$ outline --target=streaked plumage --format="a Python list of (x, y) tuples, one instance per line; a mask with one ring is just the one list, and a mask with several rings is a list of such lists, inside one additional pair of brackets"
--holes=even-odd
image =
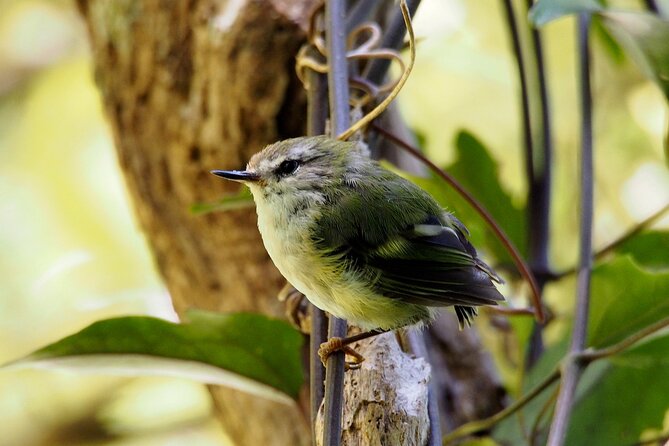
[(365, 329), (391, 329), (428, 322), (435, 317), (436, 307), (453, 306), (461, 324), (469, 323), (478, 306), (495, 304), (504, 299), (492, 283), (499, 280), (495, 273), (477, 257), (476, 251), (467, 239), (467, 230), (454, 216), (444, 211), (430, 195), (409, 181), (385, 169), (368, 158), (358, 143), (335, 141), (325, 137), (303, 137), (279, 142), (269, 146), (251, 159), (245, 172), (236, 173), (253, 179), (247, 181), (257, 206), (258, 224), (265, 245), (274, 263), (289, 282), (318, 307)]

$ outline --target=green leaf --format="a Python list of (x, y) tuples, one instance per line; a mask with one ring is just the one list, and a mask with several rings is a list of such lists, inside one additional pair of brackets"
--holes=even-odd
[(589, 333), (588, 345), (599, 348), (613, 344), (649, 325), (669, 316), (669, 272), (654, 272), (643, 269), (629, 256), (623, 256), (599, 265), (594, 270), (592, 276)]
[(616, 250), (618, 253), (631, 255), (635, 262), (646, 268), (660, 270), (669, 268), (669, 231), (645, 231), (627, 240), (618, 246)]
[(196, 203), (190, 206), (191, 213), (198, 215), (213, 212), (220, 212), (247, 208), (252, 207), (254, 203), (252, 195), (250, 191), (247, 187), (242, 187), (238, 193), (226, 195), (218, 201), (213, 203)]
[[(669, 383), (665, 371), (669, 362), (669, 336), (663, 336), (647, 342), (627, 352), (602, 362), (609, 366), (596, 380), (596, 385), (591, 385), (578, 401), (571, 417), (570, 427), (565, 444), (574, 445), (586, 444), (591, 446), (627, 445), (636, 444), (645, 429), (662, 429), (663, 419), (669, 407)], [(584, 378), (591, 372), (589, 367)]]
[(665, 20), (654, 14), (639, 12), (606, 11), (601, 13), (603, 24), (623, 47), (627, 53), (637, 64), (645, 74), (649, 78), (658, 84), (667, 98), (669, 100), (669, 44), (669, 21)]
[(79, 332), (47, 346), (20, 360), (8, 365), (15, 368), (63, 368), (100, 373), (111, 373), (123, 375), (164, 375), (188, 378), (212, 384), (227, 385), (275, 399), (286, 400), (284, 393), (296, 399), (303, 378), (300, 351), (302, 336), (287, 323), (260, 315), (246, 313), (226, 314), (191, 310), (187, 315), (188, 322), (177, 324), (151, 317), (137, 316), (115, 318), (96, 322)]
[[(526, 229), (527, 223), (524, 210), (517, 206), (508, 192), (504, 190), (500, 182), (498, 163), (491, 156), (488, 150), (478, 138), (466, 131), (460, 131), (456, 138), (456, 161), (446, 169), (487, 209), (522, 254), (526, 254)], [(458, 203), (456, 215), (461, 215), (469, 221), (478, 221), (477, 227), (470, 227), (474, 239), (481, 237), (481, 241), (500, 263), (511, 263), (511, 258), (501, 243), (487, 225), (470, 206), (461, 199), (450, 187), (448, 193), (450, 203)]]
[(602, 3), (597, 0), (538, 0), (529, 12), (529, 21), (535, 26), (542, 26), (551, 21), (564, 16), (577, 13), (599, 11), (603, 9)]

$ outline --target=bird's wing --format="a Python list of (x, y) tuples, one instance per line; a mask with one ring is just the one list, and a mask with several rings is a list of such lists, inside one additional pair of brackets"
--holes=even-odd
[(460, 321), (470, 319), (475, 311), (468, 306), (493, 305), (504, 299), (492, 283), (499, 280), (491, 268), (477, 258), (476, 252), (467, 239), (465, 227), (453, 217), (445, 213), (426, 192), (400, 177), (388, 172), (378, 186), (350, 184), (348, 192), (332, 198), (328, 207), (317, 221), (313, 229), (313, 237), (323, 250), (344, 260), (347, 267), (369, 282), (377, 292), (385, 296), (428, 306), (457, 306)]
[(378, 277), (374, 287), (383, 295), (402, 299), (409, 302), (432, 306), (462, 305), (467, 306), (493, 305), (504, 299), (492, 281), (498, 281), (497, 277), (491, 269), (476, 256), (476, 252), (459, 230), (441, 224), (435, 216), (429, 216), (426, 220), (392, 237), (385, 243), (368, 253), (366, 257), (366, 267)]

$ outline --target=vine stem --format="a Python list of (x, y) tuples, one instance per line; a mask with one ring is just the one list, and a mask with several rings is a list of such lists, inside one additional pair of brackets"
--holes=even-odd
[(669, 318), (665, 318), (654, 323), (644, 328), (613, 345), (602, 349), (591, 349), (585, 350), (578, 355), (578, 360), (582, 361), (587, 364), (599, 359), (612, 356), (621, 352), (627, 349), (643, 339), (662, 329), (669, 326)]
[[(593, 253), (593, 258), (598, 259), (608, 254), (630, 239), (649, 227), (669, 211), (669, 203), (642, 221), (638, 223), (629, 229), (622, 235), (597, 251)], [(558, 280), (564, 277), (572, 274), (576, 272), (575, 266), (570, 268), (556, 273), (551, 276), (551, 280)]]
[(418, 159), (445, 181), (465, 199), (469, 203), (491, 228), (512, 258), (519, 272), (529, 285), (532, 292), (532, 298), (534, 309), (536, 319), (541, 322), (545, 322), (545, 315), (541, 304), (540, 293), (537, 283), (533, 275), (517, 249), (501, 227), (492, 216), (478, 200), (471, 194), (453, 177), (435, 164), (426, 157), (418, 150), (409, 144), (385, 129), (373, 123), (372, 128), (391, 141), (399, 146)]
[(580, 13), (578, 20), (578, 44), (580, 84), (582, 137), (581, 146), (581, 169), (580, 178), (581, 186), (580, 213), (580, 255), (576, 294), (576, 306), (570, 351), (566, 362), (556, 405), (555, 415), (552, 422), (547, 442), (547, 446), (562, 446), (565, 441), (568, 426), (573, 406), (576, 389), (584, 368), (583, 362), (576, 360), (585, 347), (588, 324), (591, 270), (593, 261), (592, 250), (593, 202), (593, 149), (592, 126), (592, 103), (590, 79), (590, 63), (589, 32), (591, 17), (589, 13)]

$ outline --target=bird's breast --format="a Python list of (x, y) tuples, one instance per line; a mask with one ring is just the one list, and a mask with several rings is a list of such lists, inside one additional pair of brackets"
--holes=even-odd
[(316, 291), (323, 274), (321, 262), (310, 238), (310, 226), (316, 220), (318, 208), (298, 205), (287, 198), (278, 197), (272, 202), (260, 199), (256, 201), (256, 205), (258, 217), (258, 226), (266, 249), (275, 265), (286, 279), (299, 290), (305, 294)]

